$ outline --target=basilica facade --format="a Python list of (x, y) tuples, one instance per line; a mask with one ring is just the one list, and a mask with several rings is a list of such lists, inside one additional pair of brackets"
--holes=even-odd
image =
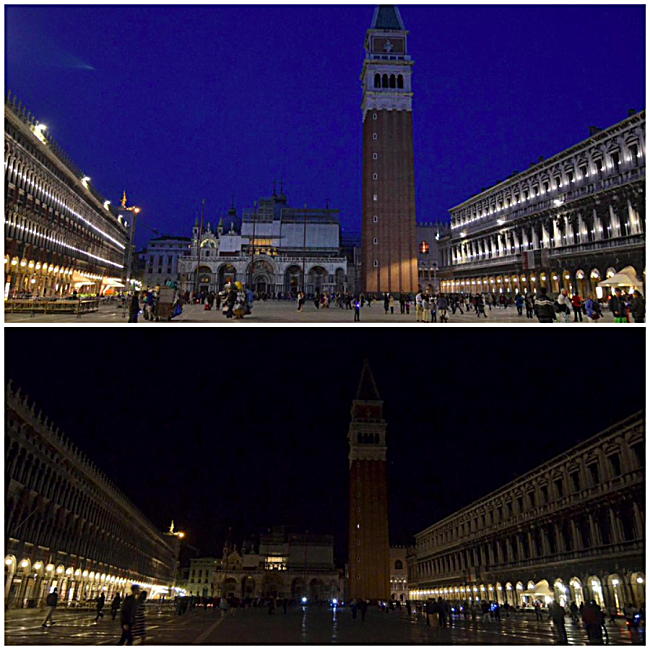
[(214, 226), (208, 222), (204, 228), (196, 221), (189, 247), (184, 255), (178, 259), (178, 272), (179, 286), (183, 291), (218, 292), (228, 283), (239, 281), (256, 292), (271, 294), (295, 294), (301, 289), (308, 295), (324, 292), (343, 292), (348, 290), (348, 261), (341, 248), (338, 210), (290, 207), (282, 190), (278, 194), (274, 189), (273, 196), (260, 199), (252, 210), (244, 211), (239, 226), (239, 219), (234, 207)]

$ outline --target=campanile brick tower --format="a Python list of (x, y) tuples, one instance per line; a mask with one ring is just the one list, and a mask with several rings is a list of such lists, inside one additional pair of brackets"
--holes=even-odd
[(367, 359), (364, 364), (356, 396), (351, 411), (352, 419), (348, 433), (349, 445), (350, 483), (349, 558), (349, 598), (360, 598), (374, 600), (388, 600), (390, 595), (390, 557), (386, 471), (386, 423), (382, 416), (383, 402), (380, 397)]
[(412, 128), (412, 106), (411, 75), (413, 62), (407, 52), (407, 34), (398, 9), (394, 6), (378, 6), (375, 11), (371, 27), (367, 33), (365, 44), (366, 56), (361, 77), (363, 88), (362, 114), (363, 118), (362, 241), (361, 286), (364, 292), (416, 292), (418, 288)]

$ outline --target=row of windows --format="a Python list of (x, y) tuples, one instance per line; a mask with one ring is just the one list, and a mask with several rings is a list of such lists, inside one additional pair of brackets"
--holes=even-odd
[(587, 181), (592, 177), (602, 178), (607, 171), (618, 173), (621, 167), (623, 155), (628, 166), (638, 166), (641, 154), (638, 142), (627, 145), (626, 151), (616, 150), (609, 153), (608, 158), (602, 154), (591, 161), (583, 160), (573, 164), (567, 164), (563, 170), (556, 170), (535, 180), (525, 181), (509, 190), (501, 197), (492, 197), (483, 200), (481, 204), (463, 209), (460, 215), (457, 213), (452, 216), (452, 228), (457, 228), (472, 222), (525, 202), (555, 191), (565, 191), (578, 181)]
[(627, 542), (639, 539), (643, 533), (643, 523), (636, 518), (635, 507), (632, 501), (628, 500), (613, 508), (603, 508), (569, 519), (533, 528), (528, 532), (509, 535), (498, 540), (481, 544), (431, 560), (417, 564), (417, 571), (420, 576), (428, 576), (453, 572), (481, 566), (486, 567), (556, 554), (605, 546), (618, 542)]
[[(598, 486), (601, 482), (622, 475), (621, 454), (616, 451), (605, 456), (606, 465), (603, 469), (598, 459), (586, 463), (584, 475), (577, 467), (568, 472), (567, 477), (558, 477), (547, 483), (539, 485), (537, 490), (533, 488), (524, 491), (524, 493), (508, 499), (505, 503), (471, 519), (439, 533), (433, 535), (425, 541), (425, 546), (435, 546), (446, 543), (465, 535), (505, 521), (515, 515), (521, 514), (540, 505), (544, 505), (586, 488)], [(635, 467), (644, 468), (644, 442), (640, 440), (629, 446)]]
[(398, 75), (392, 74), (391, 75), (385, 74), (381, 75), (379, 74), (375, 74), (374, 79), (374, 88), (379, 88), (404, 89), (404, 80), (402, 75)]

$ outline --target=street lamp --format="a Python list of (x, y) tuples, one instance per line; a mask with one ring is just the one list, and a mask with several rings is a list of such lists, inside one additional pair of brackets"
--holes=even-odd
[(172, 520), (169, 530), (164, 533), (167, 536), (175, 538), (173, 549), (174, 551), (173, 571), (172, 580), (172, 592), (176, 587), (176, 581), (178, 570), (180, 550), (180, 540), (186, 535), (181, 531), (174, 531), (174, 521)]

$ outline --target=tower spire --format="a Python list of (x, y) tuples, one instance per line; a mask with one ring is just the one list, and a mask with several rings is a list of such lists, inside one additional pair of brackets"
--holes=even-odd
[(374, 377), (371, 370), (369, 361), (366, 355), (364, 362), (359, 383), (356, 396), (356, 401), (381, 401)]

